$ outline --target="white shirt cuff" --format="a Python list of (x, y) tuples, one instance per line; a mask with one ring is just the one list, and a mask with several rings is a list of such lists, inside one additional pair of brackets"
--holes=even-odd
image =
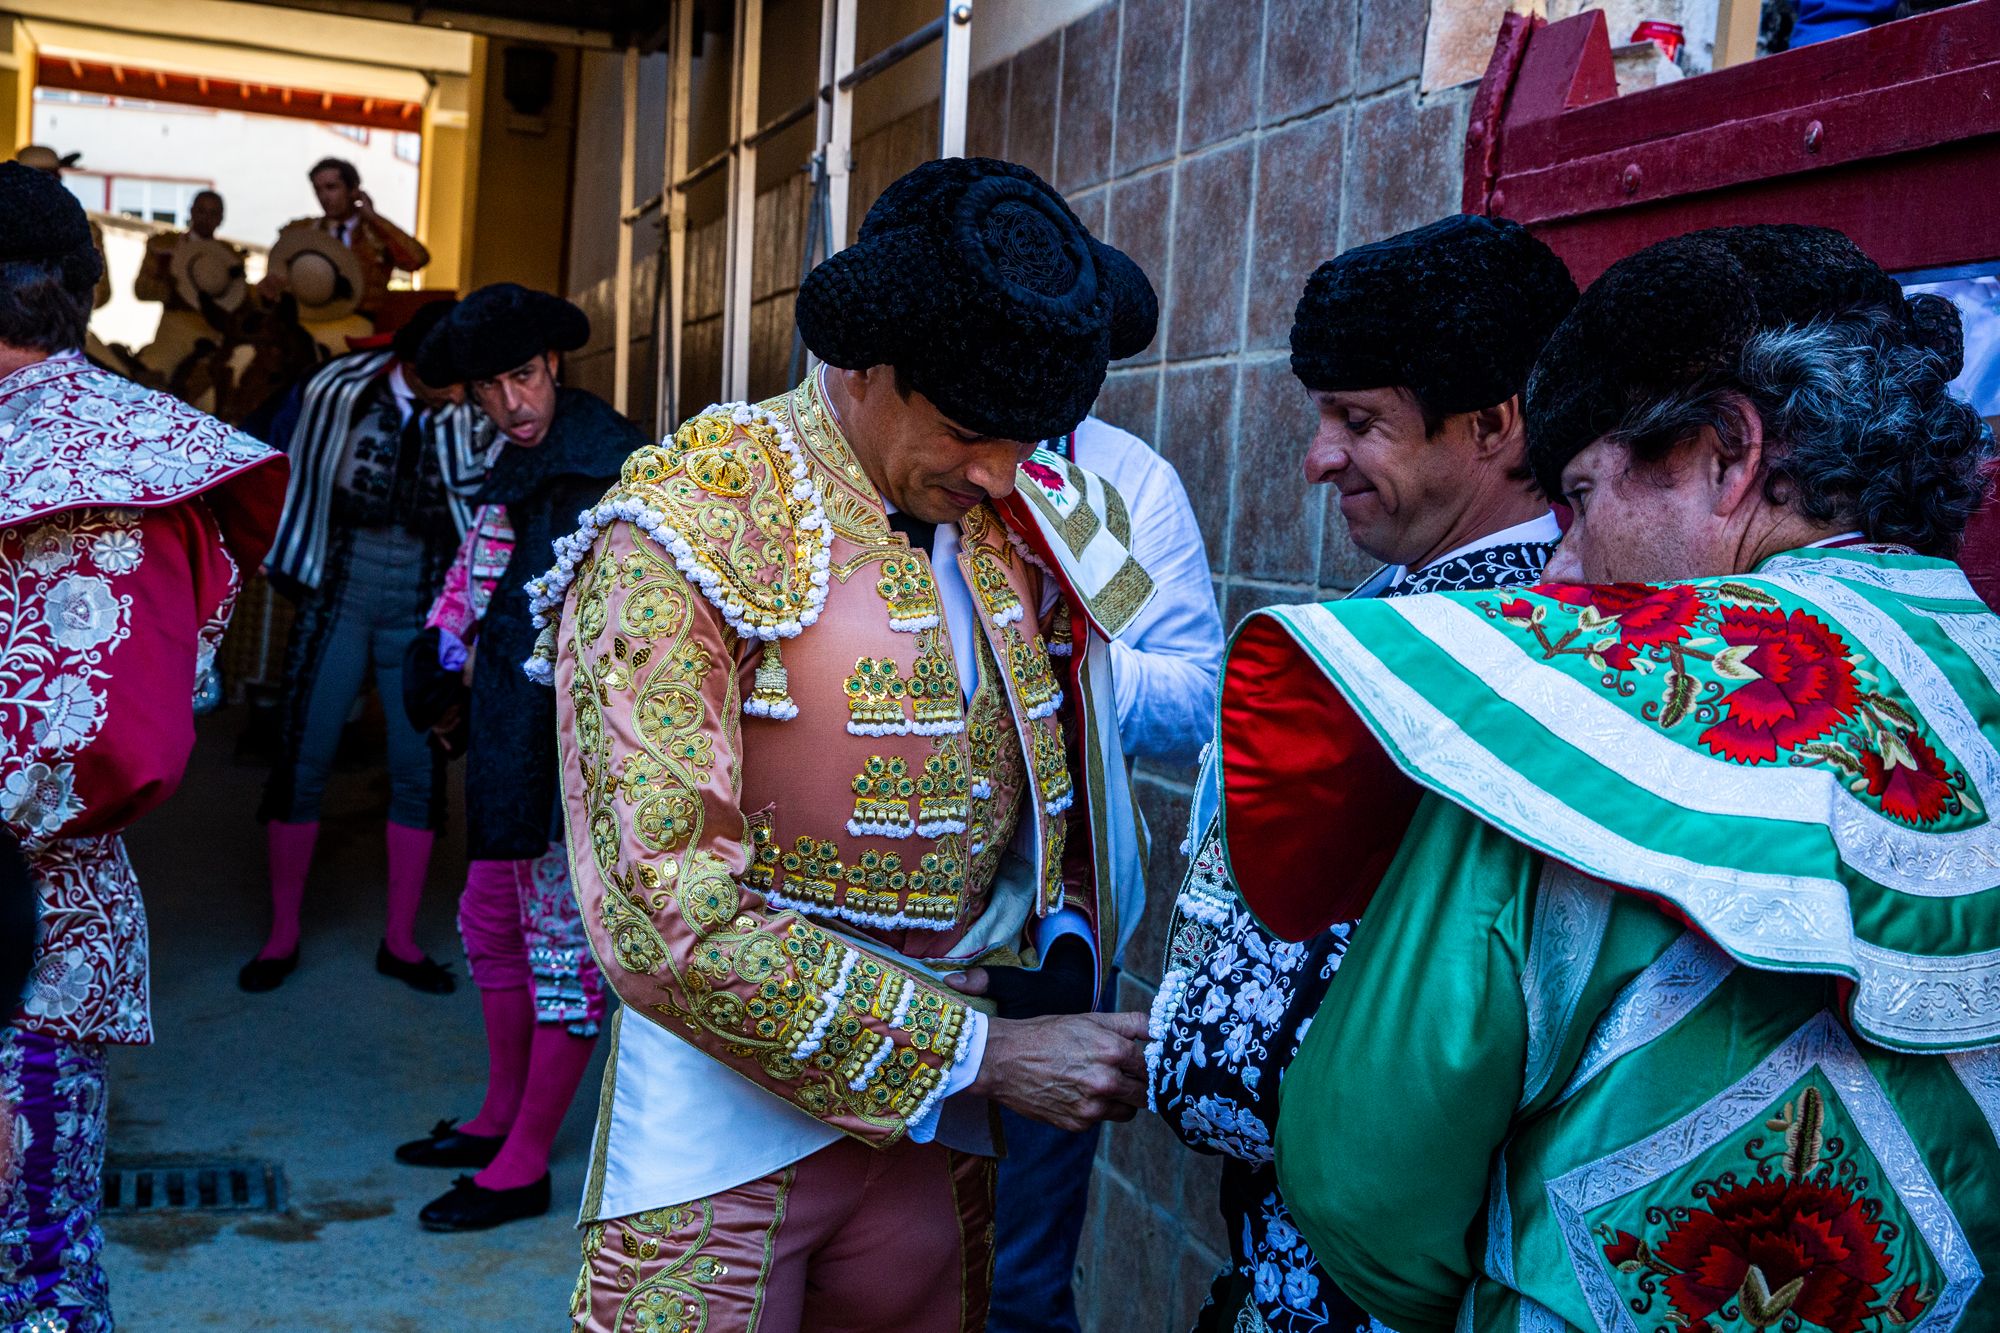
[(942, 1108), (946, 1100), (968, 1088), (977, 1078), (983, 1059), (988, 1029), (988, 1016), (982, 1012), (968, 1007), (956, 1059), (947, 1074), (943, 1096), (933, 1102), (930, 1110), (909, 1126), (907, 1137), (912, 1142), (921, 1144), (931, 1142), (937, 1131)]

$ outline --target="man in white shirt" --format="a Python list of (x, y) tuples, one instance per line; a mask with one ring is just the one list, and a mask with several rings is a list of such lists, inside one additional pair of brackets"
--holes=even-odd
[[(1045, 447), (1100, 477), (1122, 498), (1129, 514), (1132, 552), (1158, 589), (1150, 605), (1110, 644), (1120, 742), (1127, 756), (1191, 769), (1214, 727), (1215, 690), (1224, 642), (1205, 544), (1182, 482), (1171, 464), (1139, 437), (1093, 416)], [(1071, 1285), (1099, 1131), (1096, 1125), (1074, 1134), (1001, 1109), (1007, 1152), (997, 1177), (994, 1299), (988, 1326), (992, 1333), (1077, 1328)], [(1157, 299), (1147, 283), (1138, 316), (1124, 322), (1114, 335), (1113, 358), (1135, 355), (1151, 343), (1157, 324)]]

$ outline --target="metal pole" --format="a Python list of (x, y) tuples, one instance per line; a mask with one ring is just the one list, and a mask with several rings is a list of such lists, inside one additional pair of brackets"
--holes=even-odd
[(622, 70), (622, 125), (618, 183), (620, 224), (617, 241), (614, 320), (613, 408), (623, 416), (630, 411), (631, 313), (634, 223), (626, 218), (634, 206), (636, 189), (637, 111), (640, 54), (635, 45), (625, 49)]
[(749, 397), (757, 149), (751, 139), (757, 127), (760, 84), (762, 0), (737, 0), (728, 207), (722, 340), (722, 401), (741, 401)]
[(688, 167), (693, 0), (672, 0), (673, 9), (663, 192), (666, 251), (666, 299), (662, 304), (661, 329), (658, 343), (661, 386), (657, 398), (656, 436), (663, 438), (680, 423), (679, 395), (685, 309), (687, 205), (686, 192), (673, 187)]
[(840, 85), (855, 69), (856, 30), (858, 0), (829, 0), (836, 12), (830, 76), (822, 86), (831, 89), (828, 126), (823, 149), (826, 161), (828, 218), (827, 252), (829, 256), (845, 248), (848, 236), (850, 179), (852, 167), (853, 91)]
[(973, 5), (970, 0), (945, 0), (942, 70), (942, 88), (940, 102), (940, 158), (964, 157), (967, 137), (967, 102), (970, 66)]

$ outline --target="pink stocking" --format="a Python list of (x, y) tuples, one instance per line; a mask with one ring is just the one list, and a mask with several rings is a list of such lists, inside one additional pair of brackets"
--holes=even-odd
[(575, 1037), (560, 1025), (542, 1024), (534, 1030), (527, 1082), (518, 1114), (495, 1161), (474, 1177), (475, 1183), (490, 1189), (511, 1189), (533, 1184), (547, 1172), (550, 1153), (562, 1121), (591, 1058), (596, 1038)]
[(385, 831), (388, 867), (385, 942), (390, 953), (405, 962), (416, 962), (424, 956), (414, 939), (414, 926), (426, 879), (434, 838), (433, 832), (388, 822)]
[(508, 1133), (521, 1109), (525, 1084), (529, 1075), (531, 1046), (535, 1031), (533, 1001), (527, 987), (481, 989), (480, 994), (489, 1051), (488, 1083), (483, 1104), (474, 1119), (457, 1127), (460, 1132), (483, 1137), (499, 1137)]
[(319, 826), (318, 822), (292, 823), (273, 820), (267, 824), (267, 847), (272, 910), (272, 922), (267, 942), (257, 956), (264, 959), (278, 959), (289, 955), (298, 947), (303, 893)]

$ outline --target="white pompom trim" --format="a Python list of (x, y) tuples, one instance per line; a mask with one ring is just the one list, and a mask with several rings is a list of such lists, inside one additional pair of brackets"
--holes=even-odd
[(883, 929), (918, 929), (936, 931), (951, 929), (956, 923), (928, 918), (919, 918), (903, 912), (889, 913), (864, 912), (841, 905), (831, 905), (804, 901), (773, 891), (765, 894), (766, 902), (781, 910), (793, 910), (810, 916)]
[(817, 1053), (823, 1042), (824, 1035), (844, 1003), (852, 971), (858, 960), (858, 951), (847, 947), (834, 985), (822, 996), (825, 1006), (809, 1031), (789, 1053), (794, 1060), (803, 1063)]
[(795, 637), (817, 620), (825, 604), (829, 582), (831, 529), (817, 482), (812, 478), (801, 446), (783, 420), (753, 405), (740, 403), (711, 407), (710, 413), (727, 413), (738, 425), (770, 425), (789, 464), (792, 498), (809, 502), (807, 515), (796, 525), (801, 532), (819, 535), (813, 557), (806, 606), (796, 616), (766, 627), (745, 619), (747, 609), (726, 591), (722, 577), (699, 563), (689, 542), (669, 522), (665, 513), (628, 494), (580, 512), (576, 531), (554, 541), (555, 566), (525, 585), (538, 626), (547, 624), (548, 613), (559, 609), (573, 581), (576, 569), (600, 533), (615, 522), (627, 521), (671, 555), (678, 569), (723, 616), (726, 623), (742, 637), (766, 641)]
[(845, 826), (850, 835), (859, 837), (868, 836), (899, 840), (911, 838), (917, 830), (909, 825), (895, 825), (880, 823), (862, 823), (850, 818)]
[(1059, 687), (1048, 701), (1026, 710), (1026, 717), (1030, 720), (1038, 720), (1052, 715), (1062, 708), (1067, 699), (1064, 693)]
[(1158, 1115), (1157, 1092), (1167, 1032), (1180, 1007), (1192, 975), (1188, 970), (1177, 968), (1168, 971), (1162, 978), (1148, 1017), (1148, 1043), (1143, 1054), (1148, 1074), (1147, 1085), (1148, 1109)]
[(851, 1090), (857, 1092), (865, 1091), (872, 1076), (888, 1059), (894, 1053), (895, 1043), (892, 1037), (884, 1036), (870, 1058), (849, 1084)]

